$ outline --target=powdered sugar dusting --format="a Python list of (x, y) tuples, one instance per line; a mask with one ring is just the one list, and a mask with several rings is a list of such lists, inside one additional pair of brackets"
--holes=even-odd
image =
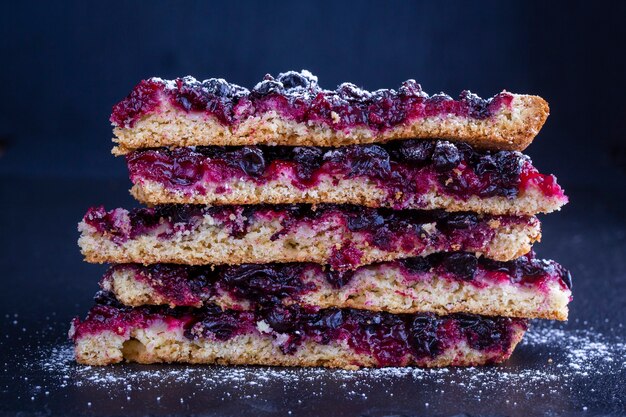
[[(124, 414), (133, 410), (139, 410), (166, 413), (186, 411), (192, 413), (217, 407), (221, 410), (231, 410), (230, 415), (258, 415), (258, 409), (290, 410), (295, 415), (304, 414), (313, 407), (332, 414), (336, 407), (343, 407), (346, 415), (357, 409), (364, 415), (384, 404), (396, 411), (403, 409), (438, 415), (458, 414), (459, 410), (472, 414), (493, 410), (510, 416), (535, 415), (548, 410), (560, 410), (563, 415), (573, 410), (579, 412), (606, 411), (606, 403), (618, 408), (624, 407), (626, 371), (626, 341), (621, 330), (604, 328), (601, 332), (584, 322), (585, 331), (571, 329), (576, 323), (565, 324), (536, 321), (507, 364), (488, 367), (431, 369), (406, 368), (365, 369), (353, 371), (305, 368), (240, 367), (124, 364), (106, 367), (78, 366), (74, 361), (72, 346), (68, 342), (50, 343), (51, 336), (58, 341), (61, 325), (53, 325), (23, 341), (32, 349), (9, 354), (6, 358), (17, 357), (17, 362), (5, 362), (4, 386), (0, 396), (14, 391), (28, 394), (27, 405), (35, 411), (47, 406), (51, 410), (67, 410), (68, 398), (77, 411), (97, 410), (102, 414)], [(11, 338), (30, 334), (21, 330), (19, 325), (11, 325)]]
[[(445, 376), (446, 382), (468, 387), (478, 385), (495, 387), (503, 383), (542, 384), (559, 381), (566, 381), (573, 376), (603, 375), (620, 370), (626, 370), (626, 344), (622, 341), (611, 341), (601, 334), (586, 330), (566, 330), (541, 323), (529, 331), (508, 365), (497, 367), (453, 368), (435, 369), (401, 368), (364, 369), (356, 371), (332, 370), (313, 368), (229, 367), (214, 367), (170, 365), (156, 366), (125, 365), (109, 367), (78, 366), (74, 362), (72, 347), (68, 345), (51, 348), (40, 361), (39, 366), (52, 375), (62, 376), (60, 386), (95, 384), (104, 387), (124, 383), (174, 384), (193, 381), (205, 388), (213, 388), (229, 384), (254, 386), (270, 380), (279, 380), (287, 383), (299, 381), (320, 381), (331, 376), (337, 381), (357, 382), (365, 388), (370, 388), (365, 381), (378, 381), (382, 379), (407, 378), (419, 380), (437, 381)], [(534, 357), (533, 369), (526, 369), (521, 359), (521, 355)], [(551, 352), (547, 357), (531, 352), (539, 349), (546, 351)]]

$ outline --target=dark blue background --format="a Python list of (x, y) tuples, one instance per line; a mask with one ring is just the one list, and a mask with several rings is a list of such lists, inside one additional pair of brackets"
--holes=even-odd
[[(551, 116), (528, 152), (541, 171), (556, 174), (572, 200), (560, 213), (542, 217), (543, 241), (536, 249), (541, 257), (557, 259), (572, 270), (575, 296), (566, 330), (589, 329), (626, 341), (626, 119), (626, 2), (488, 1), (420, 2), (399, 1), (119, 2), (12, 2), (2, 6), (0, 17), (0, 346), (4, 367), (0, 377), (0, 417), (24, 410), (24, 415), (57, 414), (158, 414), (223, 412), (225, 404), (213, 393), (200, 393), (206, 403), (203, 407), (169, 408), (165, 405), (146, 409), (140, 400), (124, 410), (104, 392), (52, 390), (49, 397), (33, 394), (36, 385), (50, 386), (47, 373), (29, 366), (41, 353), (66, 342), (65, 332), (72, 317), (85, 314), (105, 266), (84, 264), (76, 244), (76, 225), (89, 206), (103, 204), (108, 208), (136, 205), (127, 192), (129, 185), (124, 160), (110, 155), (112, 133), (108, 119), (112, 105), (124, 97), (140, 79), (155, 76), (170, 78), (191, 74), (198, 78), (221, 77), (251, 88), (264, 74), (306, 68), (318, 75), (322, 86), (332, 87), (347, 80), (369, 89), (396, 87), (407, 78), (417, 79), (428, 93), (444, 91), (454, 96), (465, 88), (487, 97), (505, 89), (513, 92), (538, 94), (550, 101)], [(625, 413), (626, 397), (623, 370), (607, 375), (598, 373), (563, 384), (557, 381), (547, 397), (516, 408), (505, 402), (511, 394), (523, 398), (524, 387), (506, 386), (496, 394), (497, 410), (475, 390), (459, 393), (456, 399), (429, 394), (430, 386), (402, 380), (394, 399), (373, 388), (369, 399), (359, 405), (335, 398), (333, 392), (302, 405), (313, 416), (316, 406), (348, 416), (356, 412), (366, 415), (433, 413), (440, 415), (460, 413), (526, 416), (528, 408), (554, 415)], [(547, 347), (540, 353), (519, 349), (509, 365), (523, 372), (542, 369), (544, 357), (551, 354)], [(286, 403), (281, 391), (269, 389), (264, 400), (280, 415)], [(228, 406), (233, 415), (259, 415), (258, 409), (232, 399)], [(181, 386), (181, 397), (195, 394), (193, 386)], [(145, 395), (152, 397), (160, 387), (145, 387)], [(86, 407), (97, 397), (106, 407)], [(422, 408), (425, 400), (438, 407)]]
[(125, 96), (140, 79), (152, 76), (175, 77), (190, 74), (200, 78), (219, 76), (251, 88), (265, 74), (306, 67), (319, 76), (321, 85), (331, 87), (348, 80), (369, 89), (398, 86), (406, 78), (416, 78), (428, 93), (444, 91), (454, 96), (466, 88), (488, 97), (502, 90), (540, 94), (550, 102), (553, 115), (529, 152), (539, 167), (560, 174), (563, 184), (596, 185), (597, 169), (608, 171), (626, 158), (623, 142), (626, 114), (624, 53), (626, 4), (622, 2), (494, 1), (471, 2), (349, 1), (115, 2), (68, 1), (64, 2), (16, 2), (4, 7), (0, 20), (0, 88), (0, 134), (7, 150), (0, 162), (0, 174), (38, 176), (125, 177), (124, 163), (109, 156), (111, 131), (108, 121), (111, 106)]

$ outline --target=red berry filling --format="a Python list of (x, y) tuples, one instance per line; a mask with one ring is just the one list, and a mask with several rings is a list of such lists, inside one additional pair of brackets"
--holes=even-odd
[(354, 145), (335, 149), (308, 147), (258, 146), (227, 148), (221, 147), (206, 147), (140, 150), (126, 156), (131, 182), (155, 181), (170, 190), (206, 195), (209, 187), (215, 193), (227, 193), (228, 189), (222, 184), (232, 181), (248, 181), (259, 187), (272, 181), (288, 178), (292, 185), (302, 190), (315, 187), (325, 178), (333, 180), (355, 178), (363, 179), (386, 191), (387, 197), (398, 208), (404, 208), (424, 195), (434, 187), (441, 193), (465, 200), (473, 196), (486, 197), (501, 196), (514, 199), (521, 192), (532, 186), (538, 188), (546, 197), (566, 199), (562, 189), (556, 184), (554, 176), (539, 174), (533, 166), (529, 158), (517, 152), (507, 151), (477, 151), (466, 144), (455, 144), (445, 141), (404, 140), (382, 145)]
[(411, 356), (418, 360), (436, 358), (448, 348), (464, 341), (472, 348), (481, 351), (506, 353), (510, 348), (512, 334), (517, 329), (527, 327), (527, 320), (460, 314), (438, 316), (431, 314), (393, 314), (350, 309), (329, 309), (314, 311), (295, 305), (289, 307), (281, 305), (265, 306), (253, 311), (223, 310), (215, 306), (209, 306), (199, 309), (155, 307), (128, 308), (119, 304), (107, 294), (100, 294), (98, 302), (91, 310), (84, 321), (74, 320), (73, 340), (77, 340), (87, 335), (109, 330), (124, 336), (132, 328), (146, 328), (156, 321), (162, 320), (173, 328), (183, 328), (185, 337), (191, 340), (204, 338), (226, 341), (238, 335), (257, 332), (257, 323), (264, 322), (269, 328), (269, 335), (275, 339), (280, 335), (280, 348), (284, 354), (293, 354), (304, 341), (311, 341), (321, 345), (344, 341), (357, 353), (372, 355), (380, 366), (404, 365)]
[[(463, 212), (453, 213), (434, 211), (376, 209), (359, 206), (345, 205), (319, 204), (314, 209), (307, 205), (243, 206), (220, 206), (212, 207), (188, 205), (167, 205), (150, 208), (140, 208), (129, 211), (118, 209), (108, 212), (102, 207), (92, 207), (84, 217), (84, 222), (109, 239), (118, 244), (141, 235), (151, 234), (166, 239), (179, 232), (193, 231), (206, 215), (212, 216), (236, 238), (244, 236), (253, 221), (277, 220), (282, 227), (270, 239), (275, 240), (299, 227), (305, 226), (315, 229), (328, 229), (329, 225), (337, 225), (333, 232), (343, 234), (349, 231), (363, 238), (369, 245), (385, 251), (404, 251), (413, 256), (420, 256), (425, 249), (435, 246), (440, 251), (465, 250), (484, 247), (493, 237), (496, 231), (489, 225), (494, 220), (500, 224), (535, 224), (538, 220), (533, 217), (499, 216), (485, 216)], [(352, 241), (344, 241), (328, 261), (336, 269), (346, 269), (360, 262), (361, 253)]]
[(358, 126), (366, 126), (375, 130), (383, 130), (412, 120), (426, 117), (450, 115), (480, 119), (490, 118), (504, 106), (510, 106), (513, 95), (503, 92), (489, 99), (484, 99), (464, 90), (456, 101), (446, 94), (428, 96), (414, 80), (405, 81), (398, 90), (384, 89), (369, 92), (349, 83), (343, 83), (334, 90), (324, 90), (318, 86), (316, 77), (306, 71), (298, 72), (290, 71), (274, 77), (268, 75), (251, 90), (215, 78), (202, 81), (189, 77), (166, 81), (157, 78), (141, 81), (128, 96), (113, 107), (111, 122), (120, 127), (131, 127), (145, 115), (159, 111), (159, 103), (164, 102), (184, 112), (202, 113), (213, 116), (223, 125), (235, 125), (248, 118), (275, 110), (283, 116), (299, 122), (316, 121), (340, 131)]
[(339, 271), (327, 269), (320, 265), (312, 263), (297, 263), (247, 264), (236, 266), (193, 266), (166, 264), (147, 265), (129, 264), (116, 265), (110, 268), (104, 279), (116, 272), (131, 271), (136, 279), (149, 286), (169, 303), (180, 306), (197, 306), (219, 293), (226, 293), (235, 299), (250, 302), (254, 305), (276, 304), (285, 299), (297, 300), (301, 296), (317, 289), (316, 284), (308, 278), (309, 274), (324, 278), (333, 288), (340, 288), (350, 283), (354, 276), (366, 270), (387, 267), (399, 268), (405, 281), (425, 280), (434, 274), (447, 279), (482, 285), (485, 281), (496, 285), (500, 282), (509, 282), (518, 285), (542, 289), (552, 282), (559, 282), (563, 288), (571, 288), (571, 277), (568, 271), (555, 262), (536, 259), (532, 253), (511, 262), (496, 262), (470, 253), (442, 253), (361, 267), (351, 271)]
[(540, 189), (545, 196), (550, 197), (567, 198), (564, 194), (562, 188), (557, 184), (555, 175), (548, 175), (540, 174), (531, 164), (527, 164), (522, 167), (520, 182), (520, 189), (525, 190), (531, 187), (536, 187)]

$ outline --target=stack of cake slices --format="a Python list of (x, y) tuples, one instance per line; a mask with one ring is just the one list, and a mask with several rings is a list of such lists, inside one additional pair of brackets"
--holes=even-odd
[(548, 117), (548, 104), (540, 97), (503, 92), (485, 100), (465, 90), (457, 100), (443, 94), (428, 96), (414, 80), (405, 81), (397, 90), (385, 89), (369, 92), (346, 82), (333, 91), (320, 88), (316, 77), (304, 70), (268, 76), (250, 90), (217, 78), (199, 81), (189, 76), (171, 81), (154, 78), (142, 81), (113, 110), (115, 154), (125, 156), (132, 183), (132, 195), (148, 207), (129, 210), (92, 207), (79, 225), (79, 244), (88, 262), (113, 264), (103, 277), (96, 303), (84, 320), (75, 319), (70, 330), (79, 364), (102, 365), (128, 360), (143, 363), (168, 362), (344, 367), (483, 365), (505, 361), (522, 338), (531, 318), (566, 320), (571, 297), (569, 273), (557, 263), (535, 257), (531, 246), (542, 236), (536, 214), (556, 211), (568, 201), (554, 176), (541, 174), (521, 152), (529, 145)]

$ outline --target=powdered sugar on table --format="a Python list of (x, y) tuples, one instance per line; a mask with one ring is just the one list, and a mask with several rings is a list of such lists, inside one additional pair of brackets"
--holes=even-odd
[(505, 365), (487, 367), (429, 369), (409, 368), (364, 369), (353, 371), (305, 368), (240, 367), (124, 364), (106, 367), (81, 366), (74, 363), (72, 345), (62, 337), (67, 327), (51, 317), (47, 326), (31, 332), (19, 317), (8, 316), (4, 322), (7, 332), (3, 341), (15, 338), (30, 349), (7, 352), (0, 395), (19, 391), (22, 404), (33, 409), (66, 409), (69, 403), (77, 413), (95, 409), (101, 414), (123, 414), (138, 410), (155, 413), (190, 412), (215, 408), (229, 415), (256, 415), (255, 410), (290, 410), (296, 416), (312, 408), (332, 413), (336, 406), (366, 414), (385, 405), (387, 411), (420, 410), (427, 414), (448, 415), (463, 411), (476, 414), (490, 410), (497, 410), (513, 416), (549, 410), (576, 411), (588, 414), (608, 401), (619, 407), (624, 406), (624, 381), (626, 377), (626, 340), (612, 335), (623, 334), (622, 324), (605, 323), (596, 329), (593, 324), (573, 321), (568, 323), (535, 322), (512, 357)]
[[(43, 352), (39, 362), (32, 366), (39, 366), (52, 376), (56, 376), (62, 387), (90, 385), (97, 385), (103, 388), (112, 388), (122, 384), (130, 385), (143, 384), (165, 386), (169, 384), (192, 383), (199, 388), (208, 389), (230, 385), (239, 390), (263, 385), (267, 381), (280, 381), (288, 384), (300, 381), (324, 381), (331, 375), (334, 380), (343, 382), (351, 387), (345, 394), (357, 395), (374, 387), (384, 380), (408, 378), (418, 381), (440, 382), (442, 390), (448, 383), (463, 386), (498, 386), (502, 384), (525, 384), (527, 389), (559, 381), (564, 383), (574, 376), (587, 376), (591, 374), (605, 374), (626, 369), (626, 344), (622, 341), (612, 341), (607, 337), (592, 330), (564, 330), (559, 324), (541, 323), (537, 322), (528, 333), (512, 359), (506, 366), (465, 368), (422, 369), (418, 368), (398, 368), (364, 369), (353, 371), (306, 368), (239, 367), (162, 365), (158, 366), (134, 365), (121, 365), (108, 367), (77, 366), (73, 359), (73, 350), (69, 344), (55, 347)], [(531, 369), (526, 368), (520, 356), (536, 355), (531, 351), (540, 350), (549, 352), (547, 356), (539, 353), (539, 360), (534, 362)]]

